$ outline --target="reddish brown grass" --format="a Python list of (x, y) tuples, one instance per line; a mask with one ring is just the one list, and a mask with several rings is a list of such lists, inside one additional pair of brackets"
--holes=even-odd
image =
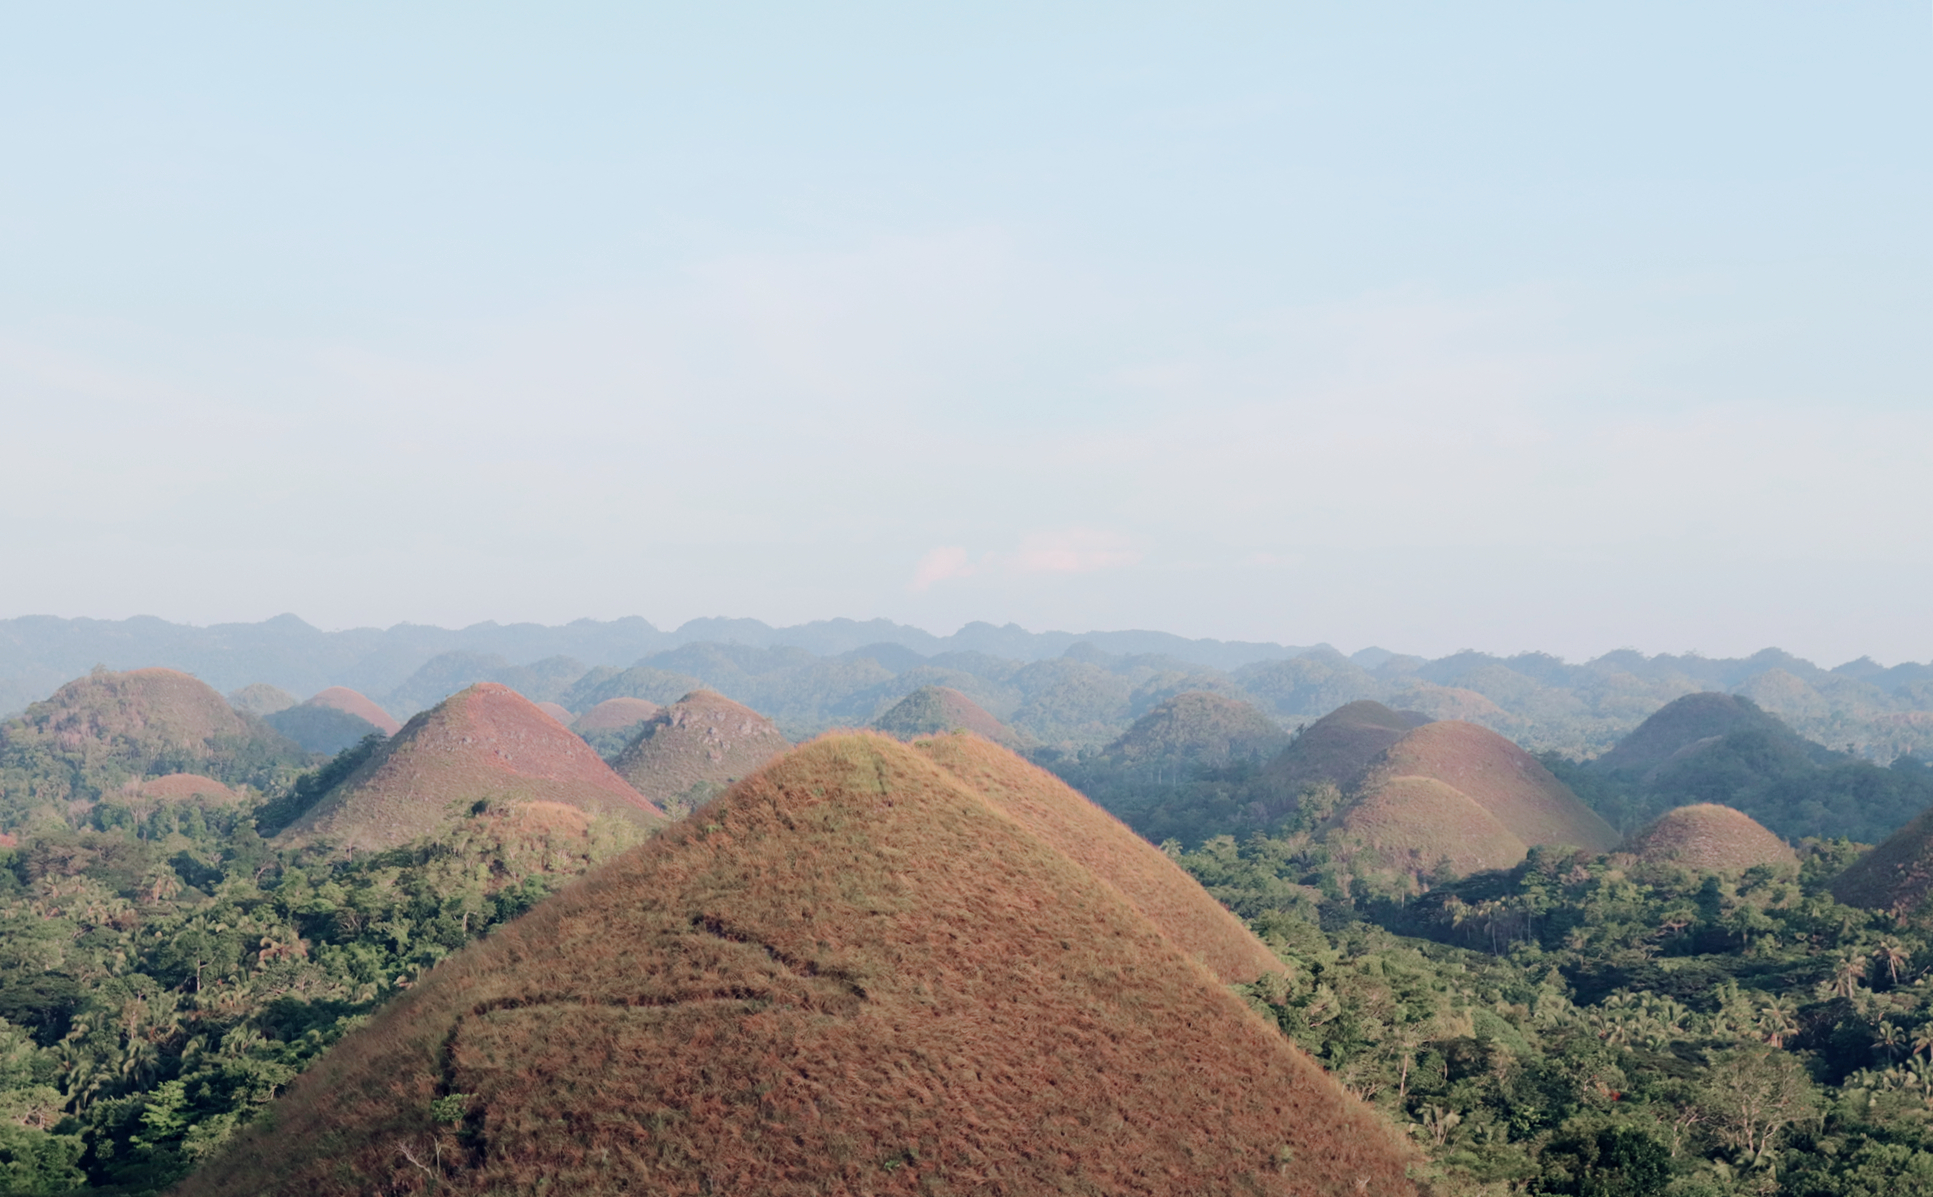
[[(183, 1194), (586, 1193), (818, 1195), (1011, 1194), (1405, 1194), (1410, 1154), (1379, 1121), (1104, 882), (916, 750), (875, 735), (821, 738), (763, 769), (724, 796), (438, 968), (299, 1080), (272, 1113), (182, 1187)], [(432, 1100), (468, 1094), (462, 1133), (432, 1121)]]
[(371, 759), (279, 837), (298, 842), (317, 838), (354, 848), (394, 847), (431, 833), (468, 814), (474, 804), (556, 802), (593, 814), (614, 816), (645, 824), (663, 819), (663, 814), (608, 768), (589, 746), (506, 686), (481, 682), (416, 716)]
[(1053, 775), (976, 735), (957, 734), (916, 741), (914, 746), (1040, 838), (1116, 888), (1144, 916), (1227, 983), (1253, 981), (1265, 973), (1283, 970), (1280, 961), (1243, 923), (1212, 898), (1186, 872), (1119, 821)]
[(1692, 869), (1723, 872), (1740, 872), (1760, 865), (1797, 868), (1798, 856), (1787, 843), (1742, 812), (1718, 804), (1695, 804), (1671, 810), (1632, 838), (1624, 849), (1649, 862), (1675, 864)]
[(548, 701), (532, 704), (540, 711), (554, 719), (562, 726), (568, 727), (575, 718), (574, 714), (559, 703)]
[(600, 702), (575, 719), (571, 726), (573, 730), (581, 732), (613, 731), (635, 726), (650, 719), (663, 709), (659, 704), (633, 697), (619, 697)]
[(712, 691), (695, 691), (651, 717), (638, 736), (611, 766), (642, 795), (658, 804), (673, 803), (702, 784), (724, 785), (748, 775), (789, 746), (783, 734), (765, 717)]
[(385, 710), (357, 691), (341, 686), (325, 689), (309, 699), (305, 705), (327, 707), (345, 712), (362, 719), (387, 735), (394, 736), (401, 728), (401, 724)]

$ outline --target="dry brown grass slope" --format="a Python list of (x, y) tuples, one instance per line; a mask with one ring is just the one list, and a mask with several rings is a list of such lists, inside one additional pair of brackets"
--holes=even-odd
[(1225, 983), (1253, 981), (1269, 971), (1283, 971), (1280, 961), (1251, 931), (1175, 863), (1112, 816), (1052, 774), (977, 736), (957, 734), (918, 740), (913, 746), (1039, 837), (1116, 888), (1140, 912)]
[(1526, 845), (1565, 844), (1600, 852), (1610, 850), (1620, 841), (1616, 831), (1523, 749), (1484, 727), (1457, 721), (1441, 721), (1418, 727), (1388, 749), (1364, 783), (1365, 792), (1398, 777), (1427, 777), (1446, 784), (1467, 795)]
[(1458, 875), (1513, 866), (1525, 858), (1529, 846), (1473, 798), (1452, 786), (1434, 778), (1401, 775), (1382, 782), (1344, 810), (1336, 823), (1342, 838), (1367, 851), (1387, 867), (1426, 878), (1445, 864)]
[(277, 838), (292, 842), (324, 840), (346, 847), (373, 849), (397, 846), (432, 833), (469, 814), (475, 804), (559, 803), (595, 816), (612, 816), (645, 826), (662, 820), (665, 815), (614, 774), (588, 745), (508, 687), (481, 682), (414, 717), (366, 763)]
[(349, 688), (337, 686), (328, 688), (311, 697), (305, 705), (328, 707), (363, 719), (386, 735), (393, 736), (401, 729), (401, 724), (386, 711), (361, 693)]
[(1927, 810), (1859, 858), (1831, 883), (1832, 894), (1841, 903), (1904, 914), (1922, 906), (1933, 887), (1933, 809)]
[(1343, 706), (1304, 728), (1294, 741), (1267, 766), (1264, 776), (1291, 798), (1304, 786), (1328, 783), (1346, 791), (1356, 786), (1382, 754), (1409, 732), (1429, 720), (1417, 712), (1393, 710), (1376, 701), (1360, 700)]
[(649, 719), (638, 736), (614, 761), (613, 768), (642, 794), (658, 805), (674, 804), (697, 789), (724, 785), (746, 776), (790, 745), (772, 722), (751, 709), (709, 690), (694, 691)]
[[(184, 1197), (263, 1193), (646, 1194), (1010, 1194), (1408, 1194), (1410, 1154), (1384, 1125), (1104, 882), (916, 750), (881, 736), (829, 736), (784, 756), (706, 807), (439, 967), (300, 1078), (272, 1112), (182, 1187)], [(467, 1094), (462, 1126), (438, 1126), (432, 1102)]]
[(1701, 871), (1740, 872), (1759, 866), (1796, 869), (1800, 863), (1794, 850), (1783, 840), (1744, 813), (1723, 805), (1702, 803), (1672, 809), (1630, 839), (1623, 849), (1651, 863), (1667, 863)]
[(966, 730), (999, 744), (1012, 745), (1017, 742), (1013, 731), (960, 691), (949, 687), (926, 686), (912, 692), (882, 714), (873, 722), (874, 729), (902, 740)]

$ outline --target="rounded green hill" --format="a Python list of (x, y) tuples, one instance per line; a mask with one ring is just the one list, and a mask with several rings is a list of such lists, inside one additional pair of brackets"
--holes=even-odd
[(945, 686), (925, 686), (911, 692), (878, 717), (872, 725), (875, 730), (903, 740), (961, 730), (971, 731), (996, 743), (1012, 745), (1016, 742), (1014, 732), (960, 691)]
[(1145, 714), (1103, 751), (1105, 756), (1127, 765), (1154, 763), (1217, 767), (1244, 761), (1267, 762), (1290, 744), (1290, 737), (1278, 723), (1251, 704), (1208, 691), (1188, 691), (1170, 697)]

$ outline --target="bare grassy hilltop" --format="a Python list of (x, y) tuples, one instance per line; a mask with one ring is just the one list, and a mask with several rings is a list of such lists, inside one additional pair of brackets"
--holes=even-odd
[[(920, 1194), (1410, 1194), (1411, 1150), (1196, 960), (1185, 930), (1164, 930), (1111, 881), (1054, 846), (967, 778), (1003, 772), (1022, 791), (1042, 784), (971, 745), (942, 742), (926, 752), (873, 734), (821, 738), (760, 770), (713, 803), (437, 968), (296, 1082), (272, 1113), (182, 1186), (182, 1195), (387, 1193)], [(1173, 867), (1152, 848), (1120, 837), (1153, 870)]]
[(616, 775), (589, 746), (508, 687), (481, 682), (412, 719), (397, 734), (291, 824), (278, 838), (290, 842), (325, 840), (343, 847), (373, 849), (397, 846), (442, 829), (479, 807), (551, 803), (648, 827), (665, 816)]
[(756, 712), (709, 690), (692, 691), (648, 720), (628, 747), (613, 761), (613, 768), (640, 793), (655, 804), (678, 813), (706, 801), (730, 783), (747, 775), (790, 745), (774, 724)]
[(1735, 874), (1759, 866), (1796, 870), (1800, 860), (1791, 846), (1747, 815), (1730, 807), (1705, 803), (1676, 808), (1664, 815), (1629, 841), (1624, 848), (1647, 862), (1674, 864), (1684, 868)]

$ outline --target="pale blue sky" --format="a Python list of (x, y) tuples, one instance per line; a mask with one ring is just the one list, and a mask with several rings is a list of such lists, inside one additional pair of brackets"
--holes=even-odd
[(1824, 660), (1933, 658), (1933, 168), (1933, 17), (1925, 3), (1549, 4), (550, 6), (9, 5), (0, 51), (1, 614), (154, 615), (200, 623), (293, 611), (322, 626), (503, 619), (886, 616), (945, 632), (970, 619), (1439, 651), (1789, 650)]

